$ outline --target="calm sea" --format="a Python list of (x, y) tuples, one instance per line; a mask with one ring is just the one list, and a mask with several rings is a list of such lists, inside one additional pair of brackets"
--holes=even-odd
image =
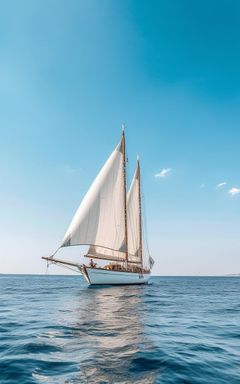
[(216, 277), (154, 277), (149, 286), (134, 286), (91, 288), (87, 287), (80, 276), (36, 276), (0, 275), (0, 384), (51, 383), (111, 383), (115, 384), (131, 383), (142, 384), (155, 383), (216, 384), (227, 383), (240, 384), (240, 278)]

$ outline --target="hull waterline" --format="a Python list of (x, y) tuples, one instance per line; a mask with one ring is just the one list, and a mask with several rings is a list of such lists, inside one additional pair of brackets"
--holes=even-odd
[(89, 285), (119, 285), (142, 284), (147, 284), (150, 278), (150, 274), (148, 273), (141, 274), (137, 273), (120, 271), (113, 271), (104, 269), (96, 268), (86, 267), (81, 269), (81, 272)]

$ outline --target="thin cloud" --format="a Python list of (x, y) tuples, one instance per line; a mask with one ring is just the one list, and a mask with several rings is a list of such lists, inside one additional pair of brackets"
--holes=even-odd
[(171, 173), (172, 169), (170, 168), (163, 168), (160, 172), (155, 174), (154, 177), (157, 178), (166, 178)]
[(231, 196), (235, 196), (239, 194), (240, 194), (240, 188), (232, 187), (234, 188), (231, 188), (228, 192)]
[(217, 183), (216, 189), (218, 189), (223, 188), (226, 184), (227, 186), (227, 182), (222, 182), (218, 184)]
[(70, 175), (74, 175), (78, 173), (78, 170), (68, 165), (66, 165), (65, 167), (64, 165), (64, 170), (65, 174)]

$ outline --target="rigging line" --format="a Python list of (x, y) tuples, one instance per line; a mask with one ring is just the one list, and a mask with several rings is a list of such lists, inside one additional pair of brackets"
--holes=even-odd
[(59, 246), (54, 253), (50, 256), (48, 257), (53, 258), (54, 257), (61, 247), (62, 246)]
[(81, 272), (74, 269), (73, 268), (61, 265), (59, 265), (56, 263), (57, 262), (51, 263), (50, 261), (49, 265), (50, 267), (50, 264), (57, 265), (59, 266), (57, 267), (59, 267), (64, 269), (68, 269), (76, 273), (81, 273)]
[(49, 270), (49, 262), (47, 261), (46, 267), (45, 274), (48, 274)]

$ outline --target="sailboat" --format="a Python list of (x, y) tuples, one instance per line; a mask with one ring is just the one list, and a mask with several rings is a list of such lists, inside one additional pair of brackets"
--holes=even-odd
[[(121, 139), (102, 168), (80, 204), (68, 228), (60, 246), (54, 254), (48, 257), (41, 257), (48, 262), (74, 268), (83, 275), (89, 285), (141, 284), (148, 283), (154, 261), (148, 252), (143, 251), (143, 238), (140, 161), (138, 157), (136, 169), (128, 193), (127, 193), (126, 170), (126, 156), (125, 135), (123, 127)], [(91, 259), (88, 265), (68, 261), (56, 258), (57, 252), (62, 248), (73, 246), (89, 246), (85, 257)], [(98, 266), (99, 261), (105, 265)]]

